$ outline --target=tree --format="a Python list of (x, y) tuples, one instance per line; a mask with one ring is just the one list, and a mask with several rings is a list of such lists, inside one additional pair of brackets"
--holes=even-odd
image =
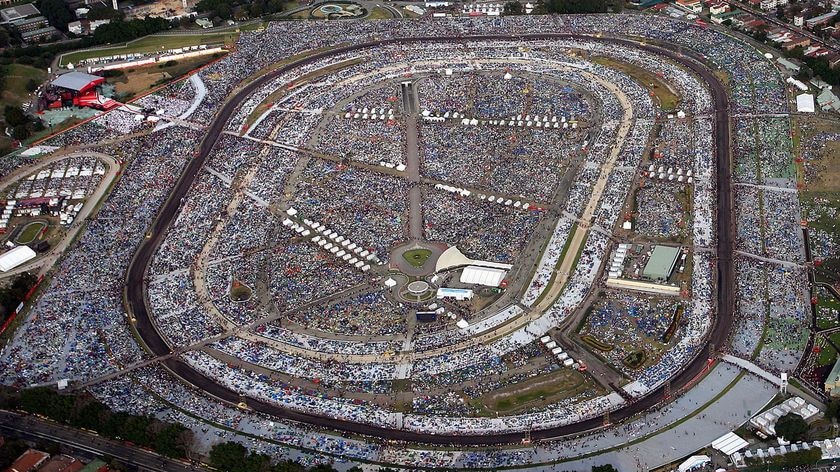
[(618, 472), (616, 468), (613, 465), (609, 464), (604, 464), (606, 465), (594, 466), (592, 468), (592, 472)]
[(546, 9), (548, 13), (570, 14), (589, 13), (603, 13), (607, 12), (607, 5), (606, 0), (547, 0), (545, 3)]
[(840, 399), (835, 398), (831, 398), (827, 404), (827, 408), (824, 416), (828, 419), (834, 419), (838, 418), (838, 414), (840, 414)]
[(789, 413), (779, 418), (776, 423), (775, 428), (777, 436), (782, 437), (788, 441), (796, 441), (804, 439), (809, 427), (807, 423), (801, 416), (795, 413)]
[(214, 445), (211, 449), (209, 455), (209, 464), (214, 468), (224, 472), (236, 472), (242, 470), (245, 462), (247, 451), (243, 445), (233, 442), (227, 442)]
[(30, 447), (27, 444), (21, 440), (17, 439), (9, 439), (0, 448), (0, 469), (6, 469), (22, 454)]
[(789, 452), (783, 455), (772, 457), (771, 462), (779, 466), (784, 470), (788, 470), (814, 464), (820, 460), (822, 456), (821, 450), (818, 448), (812, 448), (808, 450), (801, 450), (793, 452)]
[(504, 14), (509, 15), (520, 15), (523, 11), (523, 7), (522, 3), (517, 0), (508, 2), (504, 4)]
[(303, 472), (306, 470), (305, 467), (298, 462), (290, 460), (286, 460), (278, 463), (272, 468), (272, 472)]
[(19, 106), (15, 106), (7, 105), (4, 110), (4, 118), (7, 125), (13, 127), (20, 125), (25, 125), (29, 121), (27, 117), (23, 111)]
[(37, 7), (48, 20), (51, 25), (60, 30), (66, 32), (68, 23), (74, 20), (74, 16), (67, 5), (63, 0), (39, 0)]
[(157, 452), (165, 456), (173, 458), (183, 458), (187, 456), (188, 447), (192, 444), (192, 434), (188, 434), (188, 439), (182, 436), (188, 429), (179, 424), (169, 424), (163, 426), (155, 435), (154, 448)]
[(310, 472), (336, 472), (336, 470), (332, 465), (328, 464), (319, 464), (312, 467), (307, 471)]

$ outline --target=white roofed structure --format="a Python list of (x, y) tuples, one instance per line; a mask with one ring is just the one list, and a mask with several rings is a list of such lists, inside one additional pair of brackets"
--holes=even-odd
[(733, 432), (730, 432), (723, 436), (712, 442), (711, 447), (717, 450), (728, 456), (747, 447), (748, 446), (748, 442)]
[(26, 246), (18, 246), (5, 253), (0, 256), (0, 272), (6, 272), (36, 257), (36, 253), (30, 248)]
[(498, 287), (506, 275), (506, 270), (476, 266), (466, 266), (461, 274), (460, 279), (460, 283)]

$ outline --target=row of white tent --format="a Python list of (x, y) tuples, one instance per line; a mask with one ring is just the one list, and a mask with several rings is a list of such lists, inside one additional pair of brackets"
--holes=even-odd
[(775, 424), (779, 418), (791, 412), (797, 414), (807, 421), (819, 412), (818, 408), (799, 397), (792, 397), (775, 407), (759, 414), (750, 419), (750, 423), (755, 427), (769, 435), (775, 435)]
[(550, 336), (546, 335), (539, 338), (544, 347), (551, 352), (562, 365), (566, 367), (578, 368), (578, 366), (574, 359), (570, 357), (568, 353), (564, 352), (563, 348), (558, 345)]
[(58, 190), (50, 188), (48, 189), (26, 190), (17, 190), (15, 193), (15, 198), (23, 199), (28, 198), (53, 197), (67, 197), (70, 199), (83, 199), (86, 197), (87, 193), (85, 188), (77, 188), (73, 190), (64, 188)]
[[(287, 217), (282, 223), (284, 227), (288, 227), (303, 237), (308, 237), (315, 233), (309, 240), (335, 257), (364, 272), (370, 271), (370, 263), (379, 263), (377, 255), (367, 250), (334, 231), (330, 230), (325, 225), (304, 218), (302, 225)], [(293, 218), (297, 213), (297, 209), (289, 208), (286, 213)]]
[(666, 180), (670, 182), (676, 180), (679, 184), (684, 182), (689, 184), (693, 183), (693, 174), (691, 170), (687, 170), (684, 174), (682, 168), (677, 168), (675, 173), (673, 167), (669, 167), (666, 171), (663, 165), (656, 169), (654, 164), (650, 164), (646, 172), (642, 173), (652, 179), (657, 178), (660, 180)]
[(406, 165), (401, 163), (402, 164), (395, 164), (383, 161), (380, 161), (379, 164), (380, 166), (393, 169), (396, 169), (397, 171), (404, 172), (406, 168)]
[[(515, 208), (520, 208), (527, 211), (532, 205), (528, 202), (524, 202), (507, 198), (501, 196), (489, 195), (478, 193), (475, 196), (482, 200), (507, 206), (511, 206)], [(435, 184), (435, 189), (437, 189), (467, 197), (468, 197), (474, 193), (467, 189), (444, 184)]]
[(17, 202), (14, 200), (9, 200), (6, 204), (1, 217), (0, 218), (0, 229), (5, 230), (8, 226), (8, 222), (12, 215)]
[(376, 120), (394, 120), (394, 109), (387, 109), (383, 107), (379, 108), (374, 107), (370, 108), (364, 107), (360, 109), (354, 107), (351, 111), (347, 111), (344, 115), (344, 118), (349, 119)]
[(97, 163), (96, 167), (84, 166), (73, 166), (65, 169), (64, 167), (55, 167), (51, 169), (43, 169), (36, 174), (32, 174), (26, 178), (29, 180), (39, 180), (47, 178), (59, 178), (80, 176), (105, 175), (105, 166), (101, 163)]
[(735, 466), (745, 466), (747, 458), (756, 458), (764, 460), (786, 454), (790, 452), (795, 452), (817, 448), (821, 450), (821, 460), (837, 459), (840, 458), (840, 438), (817, 440), (810, 443), (804, 442), (774, 447), (770, 447), (766, 449), (758, 449), (754, 451), (746, 451), (743, 455), (738, 452), (734, 453), (731, 457)]
[(566, 129), (570, 128), (576, 129), (578, 125), (576, 121), (567, 121), (565, 117), (560, 117), (554, 116), (550, 117), (546, 116), (541, 117), (537, 115), (519, 115), (514, 117), (498, 119), (479, 119), (466, 117), (463, 113), (447, 111), (443, 113), (424, 110), (421, 117), (426, 121), (433, 122), (442, 122), (448, 119), (456, 120), (460, 119), (460, 124), (464, 126), (474, 126), (483, 125), (517, 127), (532, 127), (543, 128)]
[(369, 120), (379, 120), (383, 121), (390, 120), (394, 120), (394, 115), (376, 114), (367, 114), (346, 112), (344, 116), (346, 119)]
[(623, 264), (631, 245), (627, 243), (621, 243), (614, 253), (608, 273), (608, 278), (620, 278), (623, 272)]

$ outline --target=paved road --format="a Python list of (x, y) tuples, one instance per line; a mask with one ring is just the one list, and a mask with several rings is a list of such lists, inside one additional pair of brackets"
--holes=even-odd
[(123, 462), (136, 465), (142, 470), (159, 472), (178, 472), (201, 471), (208, 470), (196, 466), (165, 458), (153, 452), (132, 446), (127, 446), (120, 442), (103, 438), (99, 436), (31, 416), (7, 411), (0, 411), (0, 432), (27, 440), (38, 442), (47, 439), (69, 447), (74, 453), (83, 455), (92, 454), (99, 457), (106, 456), (111, 456)]
[[(168, 227), (177, 215), (180, 201), (187, 193), (228, 120), (239, 103), (265, 83), (290, 70), (331, 56), (385, 44), (421, 42), (447, 42), (471, 40), (544, 40), (567, 38), (596, 40), (593, 36), (569, 34), (534, 34), (518, 36), (496, 35), (479, 35), (467, 37), (413, 37), (361, 43), (315, 54), (278, 68), (246, 85), (228, 99), (210, 125), (196, 155), (189, 163), (139, 248), (127, 272), (125, 293), (128, 307), (137, 319), (136, 328), (149, 350), (156, 356), (166, 356), (171, 349), (155, 327), (145, 299), (146, 287), (145, 275), (150, 262)], [(715, 106), (714, 140), (717, 152), (718, 206), (717, 224), (718, 246), (717, 270), (718, 308), (709, 340), (710, 344), (719, 346), (725, 341), (731, 328), (734, 308), (732, 255), (733, 243), (733, 208), (731, 194), (729, 100), (724, 87), (711, 71), (699, 62), (702, 58), (689, 59), (693, 53), (671, 45), (664, 48), (649, 44), (640, 44), (630, 40), (604, 37), (597, 40), (629, 45), (668, 57), (693, 71), (710, 85)], [(249, 408), (273, 416), (361, 434), (414, 442), (442, 444), (494, 444), (519, 442), (527, 433), (505, 433), (494, 435), (473, 434), (458, 436), (439, 435), (398, 430), (340, 420), (286, 409), (263, 401), (244, 397), (200, 373), (179, 359), (169, 358), (162, 363), (178, 377), (217, 398), (233, 403), (244, 401)], [(592, 430), (602, 427), (602, 418), (594, 418), (574, 424), (531, 432), (532, 439), (550, 438)], [(676, 391), (689, 384), (707, 365), (706, 361), (713, 353), (708, 344), (683, 371), (671, 380), (672, 389)], [(665, 396), (664, 386), (646, 397), (611, 414), (613, 422), (621, 421), (658, 404)]]

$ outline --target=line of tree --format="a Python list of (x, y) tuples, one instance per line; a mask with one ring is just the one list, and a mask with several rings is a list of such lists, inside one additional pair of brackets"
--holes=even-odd
[(5, 391), (0, 401), (0, 406), (9, 409), (18, 409), (47, 417), (57, 422), (74, 427), (95, 431), (103, 437), (128, 441), (135, 445), (152, 449), (162, 455), (173, 458), (189, 458), (192, 451), (193, 437), (192, 431), (180, 424), (163, 422), (155, 418), (130, 414), (125, 412), (114, 412), (105, 405), (88, 395), (65, 395), (48, 388), (41, 387), (15, 392)]
[(37, 7), (43, 15), (48, 20), (49, 24), (59, 30), (66, 32), (68, 31), (68, 24), (74, 20), (75, 16), (64, 0), (39, 0), (35, 3)]
[[(10, 284), (0, 289), (0, 324), (2, 324), (6, 319), (17, 307), (37, 281), (37, 277), (27, 271), (15, 277)], [(19, 107), (14, 107), (16, 110), (14, 119), (24, 119), (29, 120)], [(6, 123), (10, 126), (16, 126), (11, 124), (8, 110), (10, 107), (6, 106)], [(13, 122), (18, 124), (18, 121)]]
[(249, 17), (257, 18), (269, 14), (279, 13), (283, 11), (285, 7), (285, 0), (252, 0), (248, 1), (234, 0), (200, 0), (196, 5), (196, 11), (204, 13), (208, 13), (212, 20), (217, 23), (223, 20), (228, 20), (236, 17), (240, 18)]
[[(34, 132), (43, 130), (44, 126), (40, 119), (32, 119), (29, 115), (25, 114), (21, 107), (17, 106), (7, 105), (4, 109), (4, 121), (11, 130), (11, 138), (21, 141), (27, 138)], [(21, 294), (16, 295), (10, 300), (3, 293), (9, 290), (14, 290), (9, 294), (19, 292), (28, 283), (30, 288), (35, 283), (28, 278), (17, 277), (11, 287), (0, 289), (0, 308), (4, 308), (0, 315), (4, 315), (10, 312), (23, 298), (28, 288)]]
[(134, 19), (127, 21), (121, 20), (113, 21), (107, 24), (100, 25), (94, 32), (93, 39), (96, 44), (102, 44), (123, 42), (135, 39), (144, 36), (164, 31), (170, 28), (171, 24), (169, 20), (162, 18), (157, 18), (147, 17), (143, 19)]

